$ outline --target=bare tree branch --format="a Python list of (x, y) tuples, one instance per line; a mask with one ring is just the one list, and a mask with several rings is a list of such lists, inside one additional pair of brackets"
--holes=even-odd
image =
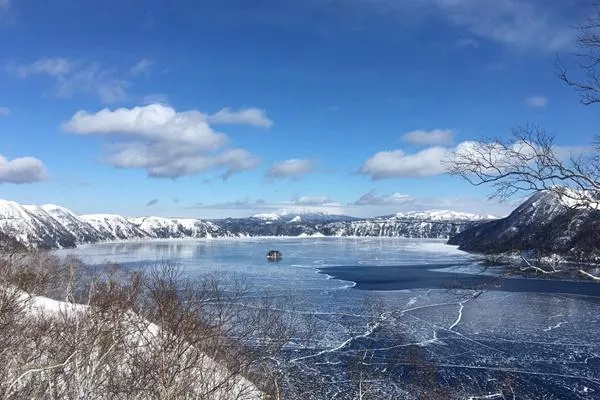
[(512, 137), (508, 140), (497, 139), (492, 141), (478, 142), (470, 142), (458, 148), (447, 161), (447, 166), (450, 173), (461, 177), (476, 186), (490, 184), (494, 190), (489, 197), (506, 200), (517, 194), (526, 195), (541, 191), (553, 191), (570, 207), (600, 208), (600, 169), (597, 148), (578, 154), (562, 154), (560, 148), (554, 144), (554, 137), (542, 129), (530, 125), (514, 129)]

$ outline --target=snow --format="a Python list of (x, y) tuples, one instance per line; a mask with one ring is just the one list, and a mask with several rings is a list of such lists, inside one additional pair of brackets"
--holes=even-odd
[(415, 211), (395, 214), (397, 219), (417, 219), (429, 221), (454, 221), (458, 220), (463, 221), (475, 221), (497, 219), (497, 217), (492, 215), (483, 215), (445, 210), (432, 210), (428, 211), (421, 211), (423, 212)]
[(326, 237), (326, 236), (319, 232), (311, 233), (313, 234), (305, 233), (306, 232), (302, 233), (297, 237), (304, 238), (322, 238)]
[(105, 235), (110, 239), (118, 239), (141, 238), (146, 236), (144, 233), (122, 216), (111, 214), (95, 214), (91, 215), (83, 215), (78, 218), (90, 224), (98, 231)]
[[(10, 201), (0, 200), (0, 231), (29, 246), (41, 246), (53, 248), (71, 247), (83, 244), (118, 240), (204, 238), (255, 236), (273, 235), (272, 230), (260, 228), (269, 225), (288, 223), (289, 229), (284, 224), (277, 230), (279, 235), (296, 235), (304, 230), (308, 236), (319, 237), (313, 234), (314, 230), (333, 236), (378, 236), (447, 238), (450, 233), (463, 228), (466, 222), (487, 219), (493, 217), (447, 211), (436, 211), (401, 213), (391, 217), (373, 218), (362, 220), (346, 216), (318, 213), (303, 214), (298, 212), (282, 215), (275, 213), (256, 214), (251, 219), (242, 219), (237, 226), (234, 219), (232, 225), (223, 224), (187, 218), (169, 218), (154, 216), (127, 218), (114, 214), (94, 214), (78, 216), (66, 208), (54, 204), (34, 205), (21, 205)], [(302, 222), (304, 227), (291, 226)]]
[[(227, 368), (204, 353), (201, 363), (195, 369), (197, 374), (205, 379), (209, 375), (213, 378), (211, 383), (214, 387), (213, 395), (215, 399), (222, 399), (229, 398), (232, 393), (235, 398), (246, 400), (259, 400), (264, 398), (264, 394), (251, 382), (242, 376), (229, 377)], [(18, 292), (18, 300), (24, 304), (24, 311), (31, 316), (43, 316), (53, 318), (59, 318), (63, 316), (71, 317), (77, 314), (81, 315), (89, 310), (90, 306), (55, 300), (47, 297), (29, 294), (13, 287), (8, 288), (0, 288), (0, 290), (13, 290)], [(124, 323), (131, 326), (132, 330), (125, 339), (129, 343), (149, 349), (159, 344), (161, 327), (140, 317), (132, 311), (128, 311), (125, 316)], [(221, 387), (225, 380), (233, 386), (226, 385)], [(141, 326), (142, 331), (138, 330)]]
[(561, 193), (560, 198), (561, 202), (568, 207), (572, 208), (583, 209), (593, 209), (600, 210), (600, 201), (598, 201), (600, 194), (587, 190), (576, 190), (569, 188), (564, 187), (560, 189)]
[(251, 217), (253, 218), (260, 219), (266, 221), (276, 221), (282, 218), (281, 217), (281, 216), (277, 214), (273, 213), (263, 213), (259, 214), (256, 214)]
[(76, 215), (71, 211), (64, 207), (52, 204), (44, 204), (40, 206), (39, 207), (48, 213), (53, 216), (63, 216), (68, 215), (66, 216), (76, 217)]

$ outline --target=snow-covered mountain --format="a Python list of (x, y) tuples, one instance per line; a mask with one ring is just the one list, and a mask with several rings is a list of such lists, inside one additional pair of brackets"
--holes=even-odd
[(484, 253), (500, 253), (515, 250), (537, 249), (543, 252), (575, 255), (582, 252), (600, 248), (600, 210), (594, 207), (569, 207), (569, 201), (552, 192), (541, 192), (532, 196), (505, 218), (483, 223), (466, 230), (450, 238), (449, 244), (459, 245), (462, 250)]
[(66, 228), (41, 207), (23, 205), (10, 201), (0, 200), (0, 231), (8, 237), (12, 238), (23, 244), (28, 245), (32, 244), (43, 247), (67, 247), (74, 246), (77, 242), (77, 238)]
[(280, 215), (273, 213), (263, 213), (259, 214), (256, 214), (251, 217), (252, 218), (265, 221), (276, 221), (281, 219), (282, 218)]
[(0, 200), (0, 238), (11, 238), (27, 246), (46, 248), (72, 247), (81, 244), (109, 241), (146, 239), (198, 238), (254, 237), (263, 236), (361, 236), (447, 238), (481, 221), (483, 217), (446, 211), (440, 212), (410, 213), (378, 218), (361, 219), (345, 216), (322, 214), (260, 214), (249, 218), (216, 220), (212, 221), (155, 217), (128, 218), (111, 214), (77, 215), (65, 208), (55, 205), (21, 205), (14, 202)]
[(441, 218), (442, 214), (436, 214), (432, 216), (427, 213), (410, 213), (409, 217), (397, 215), (390, 217), (383, 217), (360, 220), (356, 221), (336, 222), (330, 223), (324, 226), (322, 233), (328, 236), (362, 236), (422, 238), (449, 238), (466, 229), (473, 226), (482, 220), (478, 216), (471, 220), (464, 218), (455, 219), (451, 216), (446, 219)]
[(211, 222), (191, 219), (169, 219), (156, 217), (138, 218), (127, 219), (119, 215), (105, 214), (85, 215), (77, 216), (68, 209), (55, 205), (23, 205), (10, 201), (0, 200), (0, 233), (25, 245), (43, 248), (54, 248), (73, 247), (80, 244), (108, 241), (155, 238), (185, 238), (226, 237), (230, 235)]
[(218, 237), (224, 237), (233, 236), (223, 230), (216, 224), (211, 222), (194, 219), (173, 219), (158, 217), (142, 217), (140, 218), (132, 218), (127, 221), (135, 226), (141, 231), (154, 238), (195, 238)]
[(431, 221), (477, 221), (497, 219), (497, 217), (493, 215), (485, 215), (475, 214), (445, 210), (432, 210), (430, 211), (417, 211), (402, 213), (398, 213), (394, 216), (398, 219), (415, 219)]
[(256, 214), (249, 218), (251, 218), (266, 221), (276, 222), (281, 221), (292, 223), (302, 221), (318, 222), (347, 221), (358, 220), (358, 218), (342, 215), (313, 212), (292, 212), (284, 211), (280, 213), (266, 213)]
[(119, 215), (109, 214), (95, 214), (91, 215), (83, 215), (78, 218), (91, 226), (103, 237), (105, 237), (109, 240), (137, 239), (149, 236), (148, 233), (143, 231), (127, 219)]

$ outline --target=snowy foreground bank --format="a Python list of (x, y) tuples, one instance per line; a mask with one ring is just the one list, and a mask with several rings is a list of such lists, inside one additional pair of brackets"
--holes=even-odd
[[(264, 394), (251, 382), (237, 373), (230, 371), (227, 367), (192, 344), (176, 337), (131, 311), (120, 312), (113, 309), (54, 300), (47, 297), (32, 295), (10, 286), (0, 289), (0, 311), (3, 347), (1, 353), (4, 362), (9, 363), (0, 381), (0, 397), (5, 399), (36, 398), (68, 399), (106, 398), (141, 399), (164, 398), (208, 398), (218, 400), (254, 400), (266, 398)], [(155, 387), (136, 387), (141, 382)], [(149, 369), (156, 365), (163, 366), (158, 371)]]

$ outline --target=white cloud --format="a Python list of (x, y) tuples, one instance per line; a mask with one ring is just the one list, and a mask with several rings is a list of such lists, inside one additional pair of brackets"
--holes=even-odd
[[(463, 155), (473, 154), (479, 142), (469, 141), (464, 141), (453, 147), (433, 146), (414, 153), (408, 153), (400, 149), (389, 151), (381, 151), (369, 158), (359, 170), (360, 174), (368, 176), (373, 180), (378, 180), (400, 178), (423, 177), (441, 175), (447, 172), (447, 164), (455, 154)], [(493, 164), (501, 168), (503, 164), (507, 162), (507, 155), (500, 145), (488, 144), (483, 143), (488, 147)], [(530, 147), (520, 141), (513, 145), (513, 150), (522, 154), (533, 151)]]
[(237, 110), (232, 110), (229, 108), (224, 108), (219, 111), (208, 118), (209, 122), (215, 124), (238, 124), (269, 128), (273, 125), (273, 121), (266, 116), (265, 110), (256, 108), (249, 108)]
[(330, 204), (334, 203), (329, 197), (325, 196), (302, 196), (297, 198), (294, 202), (295, 205), (308, 206), (316, 206)]
[(428, 146), (443, 145), (447, 145), (452, 143), (453, 138), (453, 134), (452, 130), (435, 129), (430, 131), (421, 130), (417, 130), (403, 134), (402, 137), (403, 141), (415, 145)]
[(110, 146), (107, 161), (114, 166), (121, 168), (141, 168), (146, 170), (149, 176), (174, 178), (203, 172), (217, 168), (223, 170), (222, 178), (226, 179), (239, 172), (255, 168), (261, 162), (244, 149), (222, 149), (228, 142), (228, 138), (225, 134), (214, 131), (207, 121), (207, 115), (196, 110), (178, 112), (170, 106), (159, 104), (152, 104), (143, 107), (121, 108), (115, 110), (103, 109), (94, 114), (83, 111), (77, 112), (70, 120), (63, 124), (63, 129), (68, 132), (81, 135), (92, 135), (111, 136), (117, 139), (116, 143)]
[(537, 108), (544, 108), (546, 107), (548, 103), (548, 99), (544, 96), (531, 96), (525, 100), (526, 105), (530, 107)]
[(221, 177), (225, 180), (228, 179), (236, 173), (256, 168), (260, 163), (260, 159), (253, 156), (247, 151), (242, 149), (232, 149), (226, 151), (220, 155), (217, 159), (218, 160), (217, 165), (227, 169)]
[(28, 77), (29, 75), (45, 74), (55, 77), (66, 75), (72, 70), (73, 66), (72, 62), (66, 59), (57, 57), (51, 58), (43, 58), (29, 65), (16, 67), (14, 70), (17, 75), (22, 78)]
[(124, 101), (129, 98), (128, 89), (133, 85), (132, 81), (121, 76), (118, 70), (113, 68), (104, 68), (98, 62), (74, 61), (63, 58), (55, 57), (41, 59), (31, 64), (19, 66), (9, 65), (8, 69), (21, 78), (27, 78), (34, 75), (46, 75), (54, 79), (54, 86), (53, 91), (56, 96), (62, 98), (69, 98), (76, 94), (90, 94), (98, 97), (100, 101), (107, 104)]
[(364, 165), (360, 168), (359, 173), (369, 176), (374, 180), (409, 177), (423, 177), (444, 174), (446, 171), (443, 162), (449, 154), (450, 149), (442, 147), (431, 147), (409, 155), (402, 150), (384, 151), (377, 153), (366, 161)]
[(12, 160), (8, 160), (0, 154), (0, 183), (8, 183), (21, 184), (37, 182), (47, 179), (48, 173), (46, 168), (41, 160), (31, 157), (16, 158)]
[(515, 206), (505, 203), (501, 204), (484, 198), (450, 197), (426, 197), (414, 198), (409, 195), (398, 193), (379, 195), (374, 191), (363, 194), (355, 203), (342, 204), (331, 200), (326, 196), (301, 196), (291, 201), (252, 200), (246, 196), (235, 201), (213, 204), (198, 204), (188, 209), (195, 210), (189, 215), (198, 217), (198, 209), (202, 209), (202, 216), (213, 218), (236, 217), (246, 217), (261, 213), (271, 213), (290, 216), (309, 213), (318, 213), (342, 215), (349, 215), (357, 217), (371, 217), (388, 215), (400, 212), (436, 210), (450, 210), (481, 214), (506, 215)]
[[(567, 48), (571, 45), (577, 33), (575, 27), (579, 21), (591, 7), (578, 0), (568, 1), (524, 0), (354, 0), (348, 3), (359, 4), (381, 14), (389, 15), (402, 21), (403, 17), (416, 18), (420, 15), (424, 18), (431, 20), (431, 15), (435, 13), (449, 24), (464, 30), (463, 36), (473, 36), (480, 45), (483, 40), (491, 41), (522, 50), (553, 52)], [(454, 43), (459, 46), (463, 45), (471, 46), (475, 42), (463, 40)]]
[(11, 110), (9, 108), (0, 106), (0, 117), (2, 117), (7, 116), (11, 114)]
[(107, 104), (124, 101), (129, 97), (127, 91), (132, 84), (131, 82), (118, 76), (117, 72), (113, 69), (103, 69), (98, 63), (90, 63), (76, 69), (67, 75), (59, 75), (56, 84), (56, 93), (58, 97), (69, 98), (78, 93), (85, 93), (97, 96), (101, 102)]
[[(526, 49), (539, 49), (547, 51), (556, 51), (569, 45), (576, 34), (572, 26), (571, 21), (565, 20), (564, 9), (558, 10), (545, 2), (538, 2), (534, 0), (498, 0), (492, 1), (470, 0), (432, 0), (453, 24), (464, 27), (477, 36), (509, 45), (513, 45)], [(570, 6), (564, 2), (563, 7)]]
[(285, 179), (283, 178), (297, 179), (313, 171), (314, 165), (314, 161), (307, 159), (289, 159), (275, 164), (266, 172), (265, 177), (272, 179)]
[[(325, 196), (302, 196), (297, 199), (292, 201), (267, 201), (263, 199), (258, 199), (253, 201), (247, 197), (242, 198), (235, 201), (213, 204), (197, 204), (194, 209), (199, 208), (205, 210), (219, 210), (216, 212), (211, 212), (211, 218), (236, 217), (247, 217), (255, 214), (266, 213), (271, 213), (288, 216), (292, 215), (320, 213), (325, 214), (334, 214), (339, 215), (344, 214), (344, 207), (339, 203), (332, 201)], [(325, 198), (330, 201), (322, 202)]]
[(10, 7), (10, 3), (9, 0), (0, 0), (0, 9), (3, 8), (8, 8)]
[(169, 96), (165, 94), (159, 93), (154, 93), (152, 94), (148, 94), (141, 97), (141, 103), (145, 105), (149, 105), (155, 103), (163, 104), (167, 105), (169, 102)]
[(134, 65), (130, 68), (129, 73), (130, 75), (135, 77), (139, 76), (143, 76), (147, 77), (151, 75), (153, 64), (154, 66), (154, 60), (144, 59)]
[(113, 110), (106, 108), (92, 114), (85, 111), (78, 111), (69, 121), (64, 124), (64, 129), (69, 132), (80, 134), (116, 134), (152, 140), (179, 143), (183, 145), (189, 145), (210, 151), (222, 146), (227, 140), (225, 135), (215, 132), (207, 122), (205, 114), (198, 111), (192, 111), (178, 112), (169, 106), (160, 104), (152, 104), (147, 106), (128, 108), (121, 108)]
[(415, 199), (408, 195), (396, 192), (389, 195), (379, 195), (374, 189), (364, 194), (355, 202), (350, 204), (364, 206), (369, 205), (401, 205), (412, 204)]

